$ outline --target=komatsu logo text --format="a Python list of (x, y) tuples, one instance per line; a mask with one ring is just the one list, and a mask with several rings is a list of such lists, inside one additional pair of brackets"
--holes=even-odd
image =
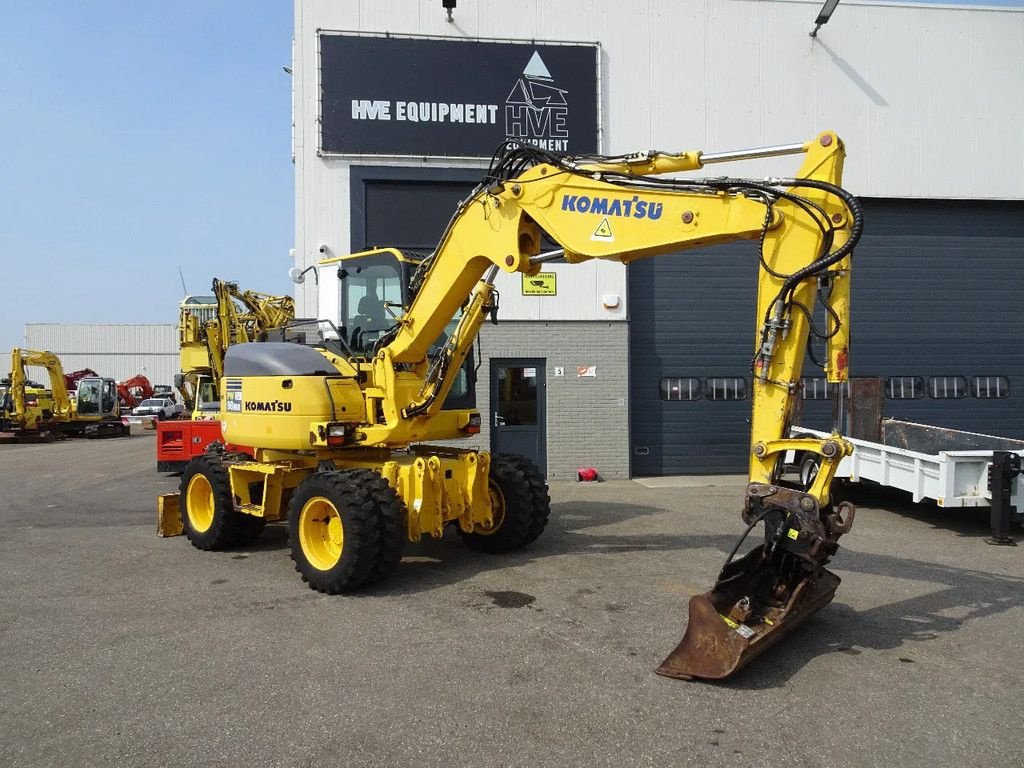
[(606, 197), (579, 195), (563, 195), (561, 210), (566, 211), (619, 217), (646, 218), (652, 220), (661, 219), (664, 204), (643, 200), (635, 194), (632, 198), (622, 199), (610, 199)]
[(245, 411), (266, 412), (290, 412), (292, 409), (292, 403), (278, 400), (273, 401), (246, 401), (244, 404)]

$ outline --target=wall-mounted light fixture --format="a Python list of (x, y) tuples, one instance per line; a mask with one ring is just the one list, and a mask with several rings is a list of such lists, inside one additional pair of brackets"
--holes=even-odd
[(819, 29), (829, 21), (840, 1), (841, 0), (826, 0), (815, 21), (815, 28), (809, 33), (812, 38), (816, 37)]
[(445, 10), (447, 14), (447, 20), (450, 24), (454, 21), (453, 16), (453, 10), (455, 9), (457, 0), (442, 0), (442, 5)]
[(304, 269), (297, 267), (289, 268), (288, 275), (292, 282), (296, 284), (302, 284), (305, 279), (305, 274), (308, 272), (313, 271), (315, 282), (318, 286), (318, 271), (316, 265), (312, 265)]

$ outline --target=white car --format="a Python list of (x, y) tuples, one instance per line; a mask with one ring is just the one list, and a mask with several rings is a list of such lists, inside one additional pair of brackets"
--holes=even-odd
[(162, 398), (150, 398), (143, 401), (134, 409), (129, 417), (129, 421), (140, 422), (146, 419), (164, 420), (176, 417), (178, 413), (176, 406), (170, 399)]

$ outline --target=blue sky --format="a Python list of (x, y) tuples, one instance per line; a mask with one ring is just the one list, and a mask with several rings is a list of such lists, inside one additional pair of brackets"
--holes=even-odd
[[(0, 351), (22, 342), (25, 322), (175, 322), (180, 295), (179, 265), (191, 292), (206, 293), (212, 276), (239, 280), (244, 286), (275, 293), (290, 292), (288, 251), (293, 241), (293, 167), (290, 160), (290, 80), (281, 67), (290, 63), (292, 2), (240, 2), (184, 0), (173, 2), (7, 2), (0, 18), (0, 144), (4, 156), (0, 190)], [(958, 4), (1024, 6), (1024, 0), (958, 0)]]
[(213, 275), (236, 279), (248, 287), (280, 294), (292, 291), (287, 276), (294, 218), (293, 169), (290, 156), (290, 78), (281, 69), (290, 62), (293, 19), (290, 1), (251, 3), (188, 0), (171, 3), (92, 2), (5, 3), (0, 26), (0, 146), (4, 155), (0, 194), (0, 350), (22, 343), (25, 322), (175, 322), (182, 291), (177, 269), (181, 266), (190, 292), (206, 293)]

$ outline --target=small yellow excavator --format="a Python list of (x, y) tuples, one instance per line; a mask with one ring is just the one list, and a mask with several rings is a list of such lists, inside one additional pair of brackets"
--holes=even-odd
[[(251, 455), (212, 450), (188, 463), (178, 493), (160, 497), (159, 530), (163, 536), (183, 532), (199, 550), (222, 549), (258, 535), (267, 521), (286, 520), (294, 566), (311, 588), (327, 593), (348, 592), (389, 577), (399, 563), (405, 543), (455, 528), (469, 547), (494, 554), (526, 546), (543, 533), (550, 511), (548, 491), (540, 470), (524, 457), (420, 444), (475, 435), (481, 426), (478, 411), (444, 405), (482, 323), (498, 313), (497, 272), (536, 274), (544, 262), (604, 259), (625, 263), (745, 238), (759, 243), (759, 284), (751, 359), (753, 398), (749, 479), (741, 515), (747, 528), (710, 591), (691, 598), (686, 636), (656, 671), (669, 677), (726, 678), (832, 599), (840, 579), (824, 568), (853, 522), (854, 508), (833, 501), (829, 489), (838, 463), (852, 448), (837, 432), (826, 438), (790, 438), (789, 430), (810, 335), (827, 340), (826, 376), (835, 385), (847, 380), (850, 255), (863, 229), (858, 200), (840, 186), (845, 150), (837, 135), (828, 131), (804, 143), (722, 153), (644, 151), (623, 156), (565, 156), (513, 141), (500, 146), (485, 177), (455, 212), (434, 252), (418, 263), (394, 249), (379, 249), (320, 262), (337, 266), (342, 298), (341, 322), (307, 343), (234, 344), (225, 352), (219, 402), (225, 440), (252, 448)], [(719, 162), (802, 154), (804, 163), (793, 179), (689, 178), (679, 175)], [(820, 456), (819, 472), (805, 487), (784, 477), (783, 457), (790, 449)], [(744, 538), (763, 522), (764, 541), (735, 560)], [(816, 303), (824, 306), (825, 326), (814, 322)], [(559, 249), (541, 253), (545, 236)]]
[[(0, 403), (0, 431), (10, 440), (43, 439), (60, 434), (83, 435), (89, 437), (109, 437), (127, 435), (129, 430), (121, 423), (118, 399), (117, 382), (113, 379), (91, 375), (75, 376), (77, 388), (73, 399), (70, 395), (60, 359), (51, 352), (13, 348), (11, 358), (10, 383)], [(44, 390), (28, 387), (26, 369), (29, 365), (46, 368), (50, 381), (50, 390)]]

